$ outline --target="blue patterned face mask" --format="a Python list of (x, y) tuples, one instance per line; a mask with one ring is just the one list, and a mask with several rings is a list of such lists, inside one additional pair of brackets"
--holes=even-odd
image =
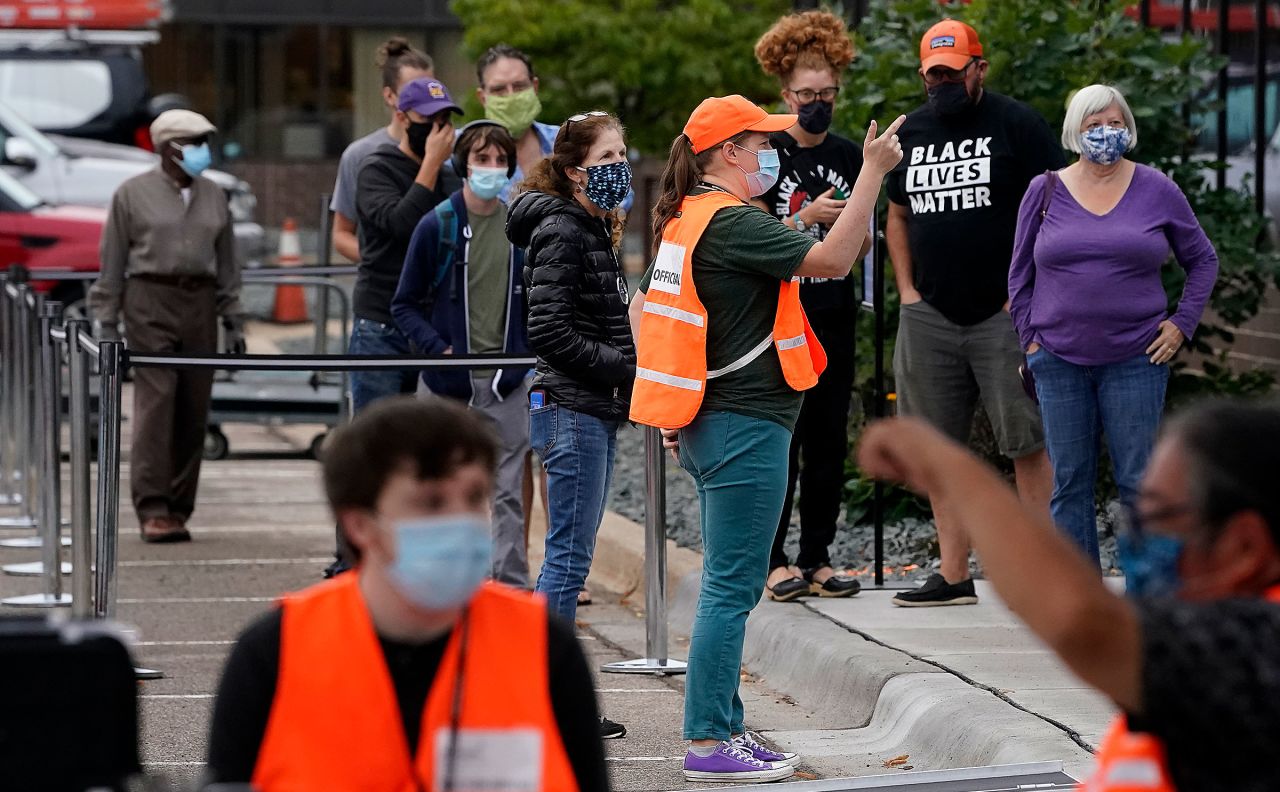
[(1132, 137), (1130, 131), (1123, 127), (1098, 126), (1090, 129), (1081, 134), (1082, 157), (1099, 165), (1110, 165), (1120, 160), (1130, 148)]
[(1179, 565), (1186, 543), (1182, 538), (1148, 532), (1144, 529), (1142, 517), (1133, 506), (1126, 506), (1127, 518), (1127, 527), (1117, 535), (1117, 546), (1120, 564), (1126, 578), (1126, 594), (1139, 599), (1168, 597), (1176, 594), (1181, 587), (1182, 581)]
[(621, 161), (584, 168), (580, 166), (576, 169), (588, 174), (588, 182), (585, 191), (587, 197), (591, 202), (604, 211), (611, 211), (620, 205), (630, 190), (632, 182), (632, 172), (628, 161)]

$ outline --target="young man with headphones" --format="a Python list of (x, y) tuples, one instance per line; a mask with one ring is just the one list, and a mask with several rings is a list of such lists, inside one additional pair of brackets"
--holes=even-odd
[[(417, 351), (426, 354), (500, 353), (517, 356), (528, 355), (525, 296), (522, 276), (525, 254), (504, 235), (508, 208), (499, 198), (516, 170), (516, 142), (500, 123), (479, 119), (461, 128), (451, 159), (455, 173), (464, 178), (464, 185), (422, 218), (412, 236), (391, 310), (395, 323)], [(520, 588), (529, 584), (522, 500), (524, 468), (529, 442), (527, 366), (498, 369), (429, 369), (422, 372), (423, 383), (435, 395), (463, 401), (488, 419), (500, 442), (493, 512), (493, 578)]]

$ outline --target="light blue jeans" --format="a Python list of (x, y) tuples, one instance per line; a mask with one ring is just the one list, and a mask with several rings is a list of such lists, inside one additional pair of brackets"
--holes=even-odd
[(793, 433), (777, 422), (730, 412), (701, 412), (679, 435), (680, 464), (693, 476), (699, 500), (704, 559), (701, 586), (689, 651), (683, 736), (688, 740), (708, 739), (725, 740), (744, 731), (744, 708), (738, 690), (747, 616), (763, 595), (772, 544), (780, 518), (787, 486), (787, 460)]
[(1054, 484), (1050, 507), (1054, 522), (1095, 564), (1099, 563), (1095, 492), (1101, 436), (1105, 435), (1121, 499), (1132, 506), (1154, 444), (1163, 410), (1169, 371), (1168, 366), (1152, 364), (1145, 354), (1114, 364), (1091, 366), (1074, 365), (1042, 348), (1030, 356), (1027, 363), (1035, 379), (1049, 457), (1053, 468)]
[(600, 419), (553, 403), (530, 412), (530, 443), (546, 470), (549, 520), (546, 537), (544, 562), (535, 589), (546, 596), (549, 610), (572, 623), (576, 615), (577, 597), (584, 584), (591, 566), (598, 530), (602, 520), (612, 475), (619, 422)]

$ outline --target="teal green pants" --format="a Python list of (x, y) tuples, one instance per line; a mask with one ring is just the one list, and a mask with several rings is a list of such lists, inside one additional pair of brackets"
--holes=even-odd
[(683, 736), (688, 740), (710, 739), (725, 740), (744, 731), (744, 709), (738, 690), (747, 616), (761, 597), (766, 580), (771, 547), (781, 514), (787, 483), (787, 463), (792, 433), (777, 422), (728, 412), (706, 412), (679, 432), (680, 463), (694, 478), (699, 499), (704, 562), (700, 592), (689, 651)]

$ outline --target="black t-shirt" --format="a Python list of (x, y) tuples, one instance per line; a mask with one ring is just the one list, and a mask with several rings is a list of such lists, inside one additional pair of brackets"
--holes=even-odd
[(1142, 629), (1142, 717), (1129, 717), (1130, 730), (1149, 732), (1165, 742), (1172, 781), (1179, 790), (1238, 792), (1262, 792), (1280, 787), (1280, 764), (1276, 751), (1280, 743), (1280, 604), (1255, 598), (1198, 603), (1175, 601), (1143, 604), (1140, 612)]
[(908, 232), (914, 283), (924, 300), (957, 325), (974, 325), (996, 314), (1008, 299), (1008, 275), (1019, 206), (1031, 178), (1048, 170), (1066, 166), (1060, 141), (1053, 135), (1044, 119), (1031, 107), (987, 89), (977, 105), (956, 116), (941, 117), (926, 104), (909, 114), (899, 132), (904, 157), (887, 179), (889, 199), (908, 208)]
[[(850, 140), (830, 133), (815, 147), (801, 147), (791, 135), (783, 131), (772, 136), (771, 141), (780, 158), (780, 175), (778, 183), (761, 197), (770, 212), (780, 219), (791, 217), (829, 189), (835, 188), (833, 198), (848, 199), (863, 162), (861, 147)], [(857, 301), (855, 279), (852, 273), (844, 278), (802, 278), (801, 301), (811, 322), (815, 327), (852, 326), (856, 319)], [(826, 236), (830, 226), (818, 223), (806, 227), (804, 231), (820, 241)]]
[[(278, 678), (282, 611), (276, 607), (252, 623), (240, 636), (224, 668), (213, 710), (205, 783), (248, 783), (252, 777), (269, 720)], [(608, 792), (608, 782), (599, 730), (599, 719), (591, 674), (572, 628), (556, 616), (548, 615), (549, 687), (554, 716), (581, 792)], [(410, 644), (379, 639), (391, 675), (408, 745), (418, 747), (422, 713), (450, 634), (425, 644)]]

